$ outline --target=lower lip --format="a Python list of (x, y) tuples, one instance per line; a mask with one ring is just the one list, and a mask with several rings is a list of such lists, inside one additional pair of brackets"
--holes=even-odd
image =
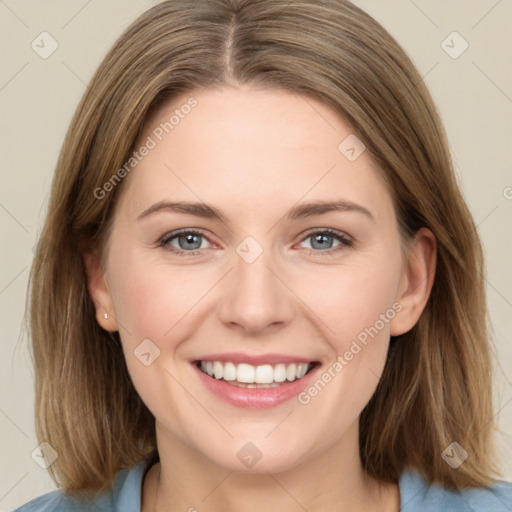
[(229, 384), (223, 380), (217, 380), (205, 374), (194, 364), (192, 364), (198, 374), (200, 379), (211, 392), (226, 402), (237, 407), (246, 408), (264, 409), (274, 407), (289, 400), (298, 395), (308, 386), (319, 368), (318, 365), (311, 370), (302, 378), (291, 382), (287, 381), (279, 386), (271, 388), (247, 388)]

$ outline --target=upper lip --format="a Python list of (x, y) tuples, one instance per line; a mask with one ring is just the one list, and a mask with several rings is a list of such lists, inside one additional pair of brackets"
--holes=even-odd
[(299, 357), (294, 355), (278, 354), (276, 353), (260, 354), (228, 353), (219, 353), (217, 354), (210, 354), (195, 358), (192, 362), (203, 361), (209, 361), (213, 362), (217, 361), (222, 362), (245, 363), (255, 366), (267, 364), (269, 365), (273, 365), (281, 363), (288, 364), (297, 363), (295, 364), (300, 364), (316, 362), (315, 359)]

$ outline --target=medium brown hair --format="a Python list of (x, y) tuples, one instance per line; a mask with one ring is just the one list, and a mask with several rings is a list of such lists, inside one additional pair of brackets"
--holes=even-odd
[[(159, 106), (181, 93), (204, 87), (243, 84), (270, 89), (282, 89), (320, 100), (349, 122), (385, 177), (392, 194), (402, 240), (409, 240), (422, 226), (432, 230), (437, 240), (437, 270), (430, 298), (417, 324), (408, 333), (392, 338), (383, 375), (374, 394), (360, 417), (360, 453), (364, 470), (379, 479), (396, 482), (405, 467), (416, 468), (429, 481), (456, 488), (486, 485), (500, 474), (494, 464), (492, 442), (491, 349), (484, 292), (482, 250), (475, 226), (455, 179), (445, 135), (433, 101), (415, 67), (397, 43), (374, 19), (346, 0), (175, 0), (160, 3), (143, 14), (124, 32), (99, 66), (74, 115), (57, 163), (46, 220), (30, 274), (30, 324), (35, 373), (37, 436), (55, 449), (60, 456), (49, 469), (54, 480), (68, 492), (108, 489), (119, 469), (132, 466), (156, 450), (154, 418), (139, 397), (129, 377), (118, 333), (106, 333), (95, 320), (95, 307), (89, 295), (83, 259), (84, 252), (103, 249), (123, 182), (98, 199), (94, 191), (104, 186), (131, 155), (150, 118)], [(470, 455), (458, 469), (453, 469), (442, 459), (442, 452), (456, 440)]]

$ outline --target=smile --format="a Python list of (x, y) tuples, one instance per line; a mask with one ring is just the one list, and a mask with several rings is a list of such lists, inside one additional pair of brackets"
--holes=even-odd
[(237, 407), (262, 409), (276, 406), (297, 396), (309, 383), (321, 365), (318, 361), (297, 360), (293, 362), (284, 360), (293, 358), (278, 357), (280, 356), (252, 358), (255, 364), (240, 361), (240, 359), (247, 361), (249, 357), (226, 357), (221, 361), (210, 356), (210, 360), (194, 360), (192, 366), (196, 371), (199, 379), (209, 391), (226, 402)]
[(292, 382), (305, 376), (307, 372), (311, 369), (314, 363), (297, 364), (293, 363), (289, 364), (282, 363), (274, 365), (266, 364), (256, 366), (244, 363), (236, 364), (232, 362), (208, 361), (199, 361), (199, 367), (202, 372), (218, 380), (223, 380), (242, 387), (253, 388), (263, 388), (276, 387), (285, 382)]

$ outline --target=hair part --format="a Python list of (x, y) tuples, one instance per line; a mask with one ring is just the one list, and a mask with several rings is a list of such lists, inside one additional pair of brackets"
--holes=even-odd
[[(109, 489), (118, 470), (132, 466), (156, 450), (154, 418), (138, 395), (128, 374), (118, 333), (106, 333), (95, 320), (95, 307), (89, 295), (83, 257), (86, 250), (101, 253), (107, 241), (117, 199), (123, 188), (123, 181), (99, 200), (95, 194), (130, 157), (154, 112), (171, 98), (203, 88), (247, 84), (255, 88), (282, 89), (319, 100), (346, 119), (364, 144), (390, 189), (403, 241), (410, 240), (422, 226), (431, 230), (437, 239), (437, 270), (429, 302), (413, 330), (392, 339), (384, 371), (376, 391), (360, 417), (360, 455), (365, 472), (381, 480), (396, 482), (405, 467), (416, 468), (428, 481), (454, 488), (483, 486), (500, 474), (494, 464), (490, 339), (487, 324), (482, 251), (476, 228), (456, 181), (444, 131), (431, 97), (415, 67), (396, 41), (370, 16), (346, 0), (175, 0), (163, 2), (144, 13), (123, 33), (101, 63), (77, 109), (61, 149), (53, 181), (47, 217), (30, 274), (30, 325), (35, 372), (37, 439), (48, 442), (61, 455), (49, 468), (52, 478), (68, 492), (95, 491)], [(470, 454), (456, 471), (442, 459), (442, 452), (455, 440)]]

